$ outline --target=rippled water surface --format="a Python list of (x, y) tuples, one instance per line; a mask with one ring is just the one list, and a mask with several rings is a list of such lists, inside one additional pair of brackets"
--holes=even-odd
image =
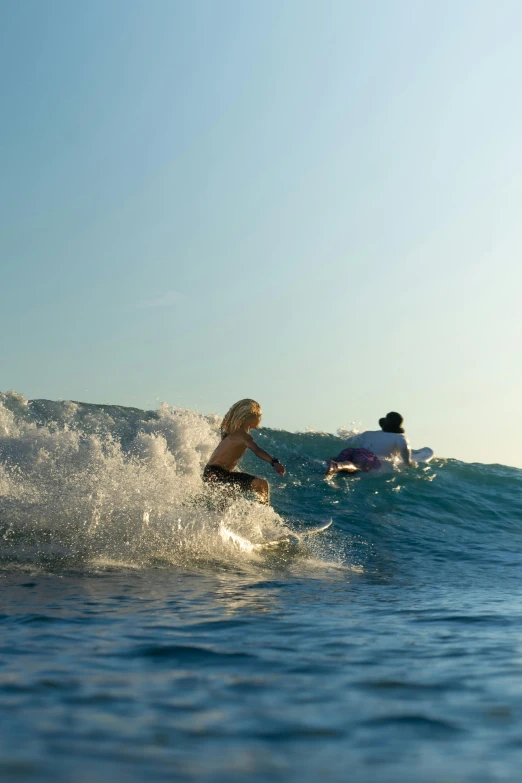
[[(163, 409), (159, 414), (67, 404), (27, 403), (19, 396), (3, 395), (0, 410), (0, 712), (0, 780), (77, 781), (315, 781), (412, 782), (520, 781), (522, 765), (521, 471), (440, 459), (411, 471), (389, 470), (377, 475), (323, 481), (320, 461), (340, 445), (333, 436), (261, 431), (258, 441), (288, 464), (286, 480), (273, 479), (273, 512), (243, 500), (222, 514), (204, 494), (199, 471), (216, 439), (215, 423), (194, 414)], [(325, 533), (273, 552), (245, 551), (218, 534), (222, 522), (253, 544), (289, 527), (299, 531), (332, 518), (335, 525)]]

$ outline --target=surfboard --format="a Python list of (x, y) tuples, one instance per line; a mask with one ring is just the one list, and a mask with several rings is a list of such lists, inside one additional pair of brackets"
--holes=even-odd
[(268, 539), (261, 542), (255, 543), (229, 529), (222, 521), (219, 530), (220, 536), (224, 543), (232, 544), (238, 551), (252, 552), (275, 548), (288, 544), (296, 544), (309, 536), (324, 532), (333, 524), (332, 519), (327, 523), (298, 531), (289, 531), (274, 539)]
[(294, 533), (295, 536), (300, 540), (308, 536), (323, 532), (332, 526), (334, 520), (330, 519), (327, 523), (313, 527), (304, 529)]
[(434, 451), (429, 447), (425, 447), (417, 450), (413, 449), (411, 451), (412, 459), (418, 462), (422, 462), (427, 463), (432, 459), (434, 455)]

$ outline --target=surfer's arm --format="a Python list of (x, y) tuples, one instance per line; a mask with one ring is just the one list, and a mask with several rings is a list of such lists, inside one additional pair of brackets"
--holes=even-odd
[(411, 467), (417, 464), (412, 460), (411, 455), (411, 450), (407, 439), (402, 433), (396, 437), (395, 446), (397, 450), (400, 455), (402, 460), (406, 466)]
[(408, 447), (406, 447), (402, 449), (400, 453), (403, 460), (406, 465), (410, 467), (415, 467), (417, 463), (411, 459), (411, 449)]
[(244, 440), (248, 448), (253, 451), (254, 454), (261, 459), (271, 464), (279, 475), (284, 475), (285, 469), (277, 459), (272, 457), (269, 453), (260, 448), (255, 442), (253, 438), (246, 432), (244, 435)]

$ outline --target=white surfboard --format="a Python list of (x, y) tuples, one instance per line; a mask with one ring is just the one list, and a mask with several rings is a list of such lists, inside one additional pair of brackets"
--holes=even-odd
[(224, 543), (232, 544), (237, 549), (241, 551), (251, 552), (264, 550), (278, 547), (287, 544), (297, 544), (308, 536), (317, 534), (325, 531), (332, 525), (333, 521), (331, 520), (324, 524), (299, 531), (289, 531), (273, 539), (268, 539), (254, 544), (247, 539), (229, 529), (223, 522), (220, 524), (219, 533)]
[(411, 451), (412, 459), (418, 462), (422, 462), (427, 463), (432, 459), (434, 455), (434, 451), (429, 447), (425, 447), (417, 450), (413, 449)]
[(303, 529), (298, 532), (295, 532), (294, 535), (300, 540), (308, 536), (323, 532), (332, 526), (334, 520), (330, 519), (327, 523), (313, 527)]

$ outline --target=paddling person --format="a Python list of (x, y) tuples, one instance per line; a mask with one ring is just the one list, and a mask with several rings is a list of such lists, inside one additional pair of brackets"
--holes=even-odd
[(381, 467), (380, 458), (390, 459), (399, 456), (407, 466), (416, 466), (411, 457), (411, 451), (402, 426), (403, 418), (398, 412), (391, 412), (379, 420), (381, 431), (367, 431), (351, 436), (347, 441), (347, 446), (338, 456), (327, 461), (326, 477), (339, 472), (345, 472), (352, 473), (361, 471), (365, 472), (376, 469)]
[(252, 491), (257, 495), (260, 502), (268, 504), (270, 498), (268, 481), (246, 473), (235, 471), (236, 466), (247, 449), (251, 450), (261, 459), (271, 464), (280, 477), (285, 475), (285, 469), (278, 459), (270, 455), (257, 445), (249, 433), (249, 429), (256, 429), (260, 426), (262, 415), (260, 404), (251, 399), (243, 399), (233, 405), (225, 416), (221, 425), (221, 441), (211, 456), (203, 472), (203, 481), (212, 485), (228, 486), (235, 491)]

